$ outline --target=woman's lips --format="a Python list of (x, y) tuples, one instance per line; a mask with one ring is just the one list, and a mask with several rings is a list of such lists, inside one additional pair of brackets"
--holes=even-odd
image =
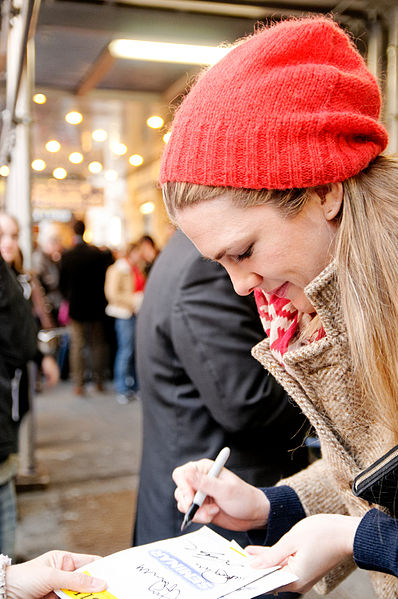
[(275, 295), (279, 297), (280, 298), (285, 298), (286, 296), (286, 292), (289, 285), (289, 282), (286, 282), (279, 287), (268, 292), (271, 295)]

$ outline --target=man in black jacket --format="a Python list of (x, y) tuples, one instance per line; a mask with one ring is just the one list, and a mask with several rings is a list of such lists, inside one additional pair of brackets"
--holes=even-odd
[(99, 391), (103, 390), (103, 383), (105, 364), (105, 351), (104, 325), (106, 301), (104, 293), (105, 272), (109, 263), (105, 254), (97, 247), (87, 244), (83, 239), (85, 228), (83, 221), (76, 221), (73, 227), (74, 233), (74, 247), (63, 254), (61, 259), (59, 288), (63, 296), (69, 303), (69, 311), (71, 334), (70, 360), (76, 395), (84, 395), (84, 386), (85, 362), (84, 349), (86, 345), (91, 349), (93, 378)]
[(14, 542), (16, 523), (16, 503), (14, 483), (14, 478), (17, 469), (16, 456), (18, 449), (18, 393), (12, 394), (12, 383), (16, 368), (21, 368), (30, 360), (35, 358), (37, 351), (37, 330), (32, 313), (30, 304), (25, 300), (20, 286), (4, 260), (0, 256), (0, 552), (12, 556), (14, 549)]
[[(190, 241), (178, 230), (157, 259), (150, 273), (137, 323), (137, 363), (143, 409), (143, 449), (137, 510), (133, 544), (142, 544), (180, 534), (181, 516), (176, 507), (171, 472), (180, 464), (205, 457), (214, 459), (222, 447), (230, 446), (231, 454), (227, 467), (252, 484), (267, 486), (307, 465), (307, 450), (301, 446), (307, 427), (306, 420), (277, 383), (250, 354), (250, 348), (263, 338), (264, 334), (253, 298), (237, 296), (226, 272), (220, 265), (203, 259)], [(248, 541), (244, 534), (221, 531), (224, 536), (231, 536), (245, 545)], [(187, 532), (193, 531), (197, 525), (192, 525)]]

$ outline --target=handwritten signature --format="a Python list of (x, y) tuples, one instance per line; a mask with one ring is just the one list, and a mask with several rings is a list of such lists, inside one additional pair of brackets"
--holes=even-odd
[(147, 575), (151, 576), (156, 579), (148, 588), (148, 591), (156, 596), (165, 598), (170, 599), (177, 599), (181, 592), (177, 584), (168, 582), (163, 576), (159, 575), (156, 571), (149, 568), (141, 564), (136, 567), (136, 569), (140, 574)]

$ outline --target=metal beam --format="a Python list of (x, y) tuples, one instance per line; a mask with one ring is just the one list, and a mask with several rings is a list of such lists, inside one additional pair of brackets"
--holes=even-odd
[(93, 64), (82, 81), (79, 84), (76, 90), (76, 95), (80, 96), (84, 95), (96, 87), (98, 83), (102, 80), (112, 67), (116, 59), (112, 56), (106, 47)]

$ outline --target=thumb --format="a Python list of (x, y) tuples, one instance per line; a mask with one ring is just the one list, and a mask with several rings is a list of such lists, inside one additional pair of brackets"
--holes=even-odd
[(98, 592), (106, 589), (107, 585), (106, 581), (80, 572), (68, 572), (57, 570), (53, 570), (53, 588), (65, 588), (72, 591), (91, 592)]
[(249, 546), (244, 548), (251, 557), (250, 564), (253, 568), (266, 568), (274, 566), (282, 566), (286, 565), (290, 556), (294, 553), (290, 547), (282, 540), (271, 547)]

